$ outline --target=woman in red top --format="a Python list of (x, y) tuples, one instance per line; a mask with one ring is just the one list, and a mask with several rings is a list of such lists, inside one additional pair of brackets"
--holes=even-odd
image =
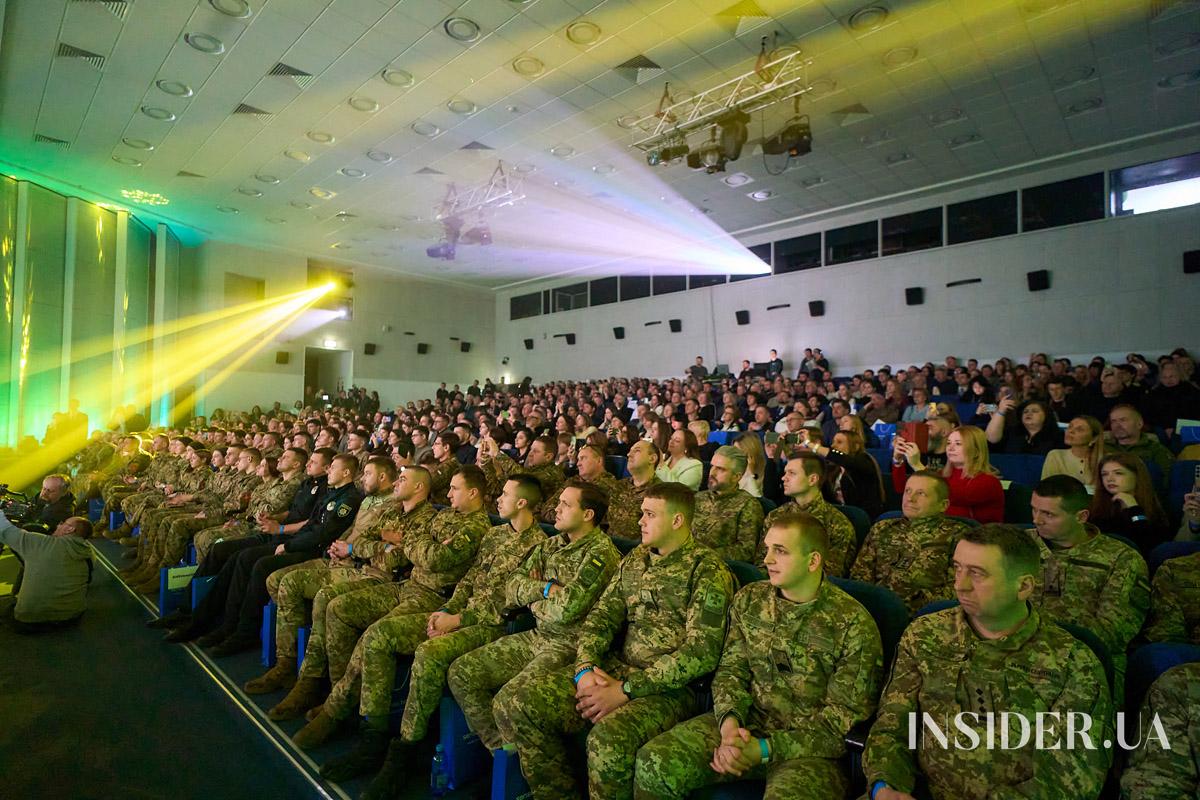
[[(943, 473), (949, 486), (949, 505), (945, 514), (973, 519), (983, 523), (1003, 522), (1004, 506), (1004, 492), (995, 470), (989, 463), (987, 441), (984, 431), (975, 426), (958, 426), (946, 438), (946, 466)], [(914, 443), (906, 443), (904, 458), (915, 472), (924, 468), (919, 451)]]

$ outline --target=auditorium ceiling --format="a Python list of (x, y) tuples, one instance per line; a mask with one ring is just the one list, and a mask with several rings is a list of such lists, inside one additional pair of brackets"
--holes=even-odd
[[(707, 241), (731, 234), (1152, 135), (1180, 135), (1200, 122), (1200, 3), (1184, 0), (825, 0), (467, 0), (0, 0), (0, 165), (4, 171), (170, 223), (187, 242), (213, 238), (279, 248), (359, 265), (492, 287), (575, 268), (601, 273), (632, 261), (662, 231), (668, 247), (690, 232)], [(766, 36), (768, 51), (809, 58), (797, 109), (790, 99), (751, 115), (742, 156), (714, 175), (680, 164), (652, 167), (632, 142), (646, 134), (631, 121), (655, 114), (667, 85), (675, 103), (754, 70)], [(797, 158), (764, 155), (759, 144), (797, 111), (811, 121), (813, 152)], [(425, 255), (447, 232), (437, 217), (447, 199), (458, 201), (463, 231), (476, 231), (451, 261)], [(161, 195), (168, 205), (137, 207), (121, 191)], [(687, 137), (693, 149), (710, 140), (706, 126)]]

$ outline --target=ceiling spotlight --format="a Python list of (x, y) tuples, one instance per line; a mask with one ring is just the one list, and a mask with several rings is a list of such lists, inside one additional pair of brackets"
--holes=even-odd
[[(351, 246), (340, 242), (336, 242), (330, 245), (332, 249), (343, 249), (348, 250), (353, 248)], [(339, 317), (345, 317), (345, 311), (343, 308), (338, 314)]]
[(356, 168), (346, 167), (339, 170), (340, 174), (347, 177), (354, 178), (362, 178), (366, 176), (366, 173), (362, 170)]
[(211, 7), (218, 12), (229, 17), (240, 18), (245, 18), (250, 16), (251, 10), (246, 0), (208, 0)]
[(193, 96), (193, 89), (188, 85), (181, 82), (165, 80), (157, 80), (155, 86), (165, 93), (173, 96), (186, 98)]
[(746, 195), (757, 202), (765, 201), (775, 197), (775, 192), (771, 190), (767, 190), (757, 190)]
[(284, 151), (284, 155), (290, 159), (303, 163), (307, 163), (311, 160), (311, 156), (303, 151), (291, 149)]
[(884, 143), (890, 141), (894, 138), (887, 129), (880, 129), (864, 135), (859, 138), (860, 143), (866, 147), (870, 148)]
[(913, 159), (910, 153), (904, 151), (891, 154), (886, 158), (886, 163), (889, 165), (895, 165), (907, 162)]
[(246, 196), (258, 198), (258, 197), (262, 197), (263, 193), (259, 190), (246, 187), (238, 187), (237, 192)]
[(1065, 110), (1065, 116), (1072, 117), (1087, 113), (1098, 109), (1103, 106), (1103, 99), (1100, 97), (1091, 97), (1071, 104)]
[(750, 176), (744, 173), (735, 173), (721, 179), (721, 182), (730, 187), (735, 188), (751, 183), (754, 179)]
[(129, 138), (123, 138), (122, 143), (131, 148), (144, 151), (151, 151), (155, 149), (154, 145), (147, 141), (141, 139)]
[(336, 192), (322, 189), (318, 187), (313, 187), (309, 189), (309, 194), (319, 199), (324, 200), (331, 199), (336, 196)]
[(634, 128), (639, 118), (635, 115), (624, 115), (616, 118), (616, 124), (623, 129), (629, 130)]
[(560, 144), (552, 147), (549, 152), (553, 155), (559, 158), (567, 158), (571, 156), (575, 153), (575, 149), (571, 145)]
[(433, 123), (421, 120), (418, 120), (410, 126), (413, 131), (419, 135), (430, 138), (434, 137), (441, 133), (440, 127)]
[(1060, 75), (1054, 80), (1052, 85), (1055, 90), (1059, 90), (1071, 87), (1085, 82), (1093, 77), (1096, 72), (1096, 68), (1089, 66), (1085, 66), (1070, 70)]
[(184, 41), (195, 50), (210, 55), (218, 55), (223, 53), (225, 49), (224, 44), (217, 38), (206, 33), (195, 32), (197, 33), (186, 33), (184, 36)]
[(331, 144), (335, 142), (335, 136), (327, 132), (319, 131), (308, 131), (305, 136), (312, 141), (322, 144)]
[(523, 174), (528, 174), (533, 172), (536, 170), (536, 166), (527, 162), (519, 162), (514, 166), (514, 170), (518, 173)]
[(172, 112), (166, 109), (159, 107), (142, 105), (140, 108), (141, 113), (155, 120), (167, 122), (172, 122), (177, 119), (176, 115)]
[(957, 135), (951, 138), (947, 143), (950, 148), (954, 149), (977, 143), (982, 141), (982, 136), (976, 132), (971, 132)]
[(273, 224), (284, 224), (288, 221), (286, 219), (278, 217), (267, 217), (266, 221)]
[(122, 165), (128, 166), (141, 167), (144, 163), (140, 160), (135, 158), (124, 156), (116, 156), (112, 156), (112, 160)]
[(686, 163), (689, 168), (696, 170), (702, 169), (708, 174), (725, 171), (726, 160), (717, 141), (717, 129), (715, 125), (710, 131), (710, 139), (697, 151), (688, 154)]
[(528, 54), (524, 54), (516, 57), (512, 62), (512, 68), (518, 74), (524, 77), (536, 77), (543, 73), (545, 66), (541, 60)]
[(836, 89), (837, 85), (836, 80), (829, 78), (818, 78), (810, 83), (808, 89), (808, 94), (818, 97), (831, 93)]
[(668, 166), (682, 159), (687, 159), (690, 151), (686, 141), (682, 139), (675, 139), (658, 148), (653, 149), (647, 152), (647, 163), (651, 166)]
[(216, 206), (217, 210), (222, 213), (235, 214), (239, 213), (239, 210), (237, 208), (226, 206)]
[(359, 96), (349, 98), (348, 104), (356, 110), (366, 113), (374, 113), (378, 111), (380, 107), (378, 102), (370, 98)]
[(414, 76), (406, 70), (388, 67), (382, 70), (380, 75), (383, 80), (390, 85), (402, 88), (407, 88), (412, 86), (414, 82)]
[(279, 178), (268, 174), (256, 174), (254, 179), (269, 185), (276, 185), (280, 183)]
[(812, 135), (810, 122), (807, 115), (793, 116), (778, 133), (763, 140), (762, 145), (763, 152), (768, 155), (786, 155), (790, 157), (799, 157), (810, 153), (812, 148)]
[(474, 102), (465, 98), (454, 98), (447, 102), (447, 108), (452, 112), (464, 116), (469, 116), (477, 112), (478, 108)]
[(450, 38), (463, 43), (474, 42), (480, 38), (480, 28), (478, 24), (466, 17), (450, 17), (443, 24), (443, 29)]
[(911, 46), (900, 46), (890, 50), (883, 55), (882, 62), (886, 68), (897, 68), (908, 64), (915, 60), (918, 53), (918, 48)]
[(964, 119), (965, 115), (961, 109), (957, 108), (948, 108), (933, 113), (929, 115), (929, 121), (932, 126), (937, 127), (958, 121)]
[(749, 115), (739, 109), (735, 109), (716, 120), (719, 131), (719, 140), (721, 152), (727, 161), (735, 161), (740, 157), (742, 149), (748, 138), (748, 125), (750, 121)]
[(849, 27), (856, 32), (864, 32), (874, 30), (882, 26), (889, 16), (889, 12), (887, 8), (877, 5), (873, 5), (861, 9), (851, 14), (848, 20)]
[(608, 175), (615, 172), (615, 168), (612, 164), (604, 163), (602, 164), (597, 164), (592, 167), (593, 172), (600, 175)]
[(393, 160), (393, 156), (389, 153), (379, 150), (369, 150), (366, 154), (367, 157), (373, 161), (380, 163), (388, 163)]
[(566, 28), (566, 36), (572, 43), (583, 46), (589, 46), (595, 44), (600, 38), (602, 33), (600, 27), (594, 23), (586, 20), (581, 20), (569, 24)]
[(303, 210), (307, 210), (312, 209), (313, 206), (309, 203), (302, 201), (293, 201), (289, 203), (292, 207)]

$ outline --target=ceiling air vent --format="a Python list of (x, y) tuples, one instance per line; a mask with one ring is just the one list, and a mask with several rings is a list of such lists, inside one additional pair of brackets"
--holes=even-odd
[(79, 59), (84, 61), (97, 70), (102, 70), (105, 62), (105, 57), (95, 53), (64, 43), (60, 42), (56, 52), (56, 56), (64, 58)]
[(307, 88), (312, 84), (315, 79), (313, 75), (305, 71), (278, 61), (271, 69), (268, 73), (269, 76), (279, 77), (291, 79), (296, 84), (302, 88)]
[(35, 134), (34, 141), (41, 144), (45, 144), (53, 146), (61, 150), (67, 150), (70, 146), (70, 142), (60, 139), (40, 134)]
[(481, 151), (492, 150), (493, 148), (487, 145), (477, 141), (472, 141), (462, 147), (463, 150), (479, 150)]
[(655, 62), (643, 55), (638, 55), (617, 66), (613, 69), (628, 80), (641, 84), (654, 78), (663, 72), (663, 68)]
[(446, 174), (441, 171), (430, 167), (424, 167), (414, 173), (420, 175), (439, 175)]
[(184, 170), (177, 171), (177, 177), (186, 178), (204, 178), (207, 177), (196, 173)]
[(268, 120), (273, 118), (274, 114), (244, 103), (240, 103), (235, 109), (233, 113), (253, 116), (261, 120)]
[(133, 3), (133, 0), (72, 0), (76, 3), (94, 4), (102, 6), (109, 12), (121, 20), (125, 19)]

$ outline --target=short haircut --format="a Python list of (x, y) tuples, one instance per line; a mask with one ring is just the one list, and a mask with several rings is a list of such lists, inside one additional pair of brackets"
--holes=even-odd
[(609, 506), (609, 499), (606, 493), (598, 487), (574, 477), (566, 483), (564, 487), (577, 489), (580, 493), (580, 506), (583, 511), (592, 511), (594, 515), (592, 524), (598, 527), (604, 519)]
[(282, 447), (283, 443), (283, 437), (278, 431), (268, 431), (264, 433), (264, 438), (268, 438), (271, 439), (276, 447)]
[(780, 528), (795, 531), (803, 548), (806, 553), (819, 552), (823, 561), (830, 548), (830, 543), (826, 527), (820, 520), (808, 512), (797, 510), (789, 510), (778, 515), (773, 519), (769, 529)]
[(469, 490), (473, 489), (477, 490), (481, 498), (484, 497), (486, 490), (486, 477), (483, 471), (478, 466), (472, 465), (466, 465), (459, 468), (455, 474), (461, 476), (465, 487)]
[(429, 434), (429, 428), (423, 425), (417, 425), (412, 427), (412, 434), (420, 433), (424, 437), (428, 438)]
[(394, 482), (398, 475), (398, 470), (394, 463), (388, 458), (381, 456), (372, 456), (365, 462), (364, 466), (371, 465), (375, 466), (377, 472)]
[(1040, 481), (1033, 490), (1034, 494), (1044, 498), (1060, 498), (1063, 509), (1069, 513), (1074, 514), (1088, 508), (1092, 502), (1092, 498), (1082, 483), (1074, 477), (1060, 474), (1048, 477)]
[(935, 489), (938, 495), (938, 500), (945, 501), (949, 499), (949, 485), (944, 476), (939, 473), (932, 470), (925, 469), (912, 473), (909, 477), (909, 481), (913, 478), (922, 478), (932, 481), (935, 485)]
[(408, 466), (403, 469), (405, 473), (416, 479), (416, 482), (424, 486), (428, 489), (432, 489), (432, 476), (427, 468), (420, 466)]
[(364, 440), (370, 440), (370, 433), (366, 430), (362, 428), (357, 428), (350, 431), (348, 435), (354, 435)]
[(536, 477), (528, 473), (516, 473), (509, 476), (508, 480), (517, 484), (515, 493), (517, 498), (526, 500), (529, 508), (532, 512), (544, 499), (544, 492), (542, 484)]
[(683, 514), (686, 523), (690, 526), (694, 515), (694, 502), (695, 492), (684, 484), (676, 482), (661, 482), (648, 487), (643, 497), (649, 499), (661, 499), (665, 501), (667, 513), (671, 515), (678, 513)]
[(1038, 547), (1028, 531), (1012, 525), (997, 523), (990, 523), (965, 530), (960, 540), (983, 546), (995, 546), (1000, 548), (1006, 576), (1012, 578), (1022, 575), (1038, 575), (1040, 568), (1040, 555)]
[(543, 448), (546, 453), (553, 454), (557, 453), (557, 442), (556, 438), (548, 435), (543, 435), (535, 439), (530, 445), (541, 442)]
[(589, 450), (603, 463), (606, 458), (605, 450), (597, 444), (591, 443), (580, 445), (577, 455), (585, 450)]
[(333, 461), (341, 461), (348, 470), (352, 477), (357, 477), (360, 471), (360, 464), (358, 459), (354, 456), (348, 453), (334, 455)]
[(70, 476), (62, 473), (51, 473), (46, 476), (45, 479), (53, 479), (59, 483), (65, 491), (69, 490), (71, 486), (71, 480)]
[(451, 452), (457, 450), (461, 445), (461, 441), (457, 435), (450, 431), (445, 431), (438, 435), (438, 441), (440, 441), (444, 447), (448, 448)]
[(1114, 406), (1109, 412), (1109, 416), (1118, 411), (1127, 411), (1134, 415), (1137, 420), (1144, 420), (1143, 416), (1137, 407), (1131, 404), (1125, 403), (1121, 403)]
[(324, 461), (326, 465), (330, 464), (338, 454), (333, 448), (327, 447), (322, 447), (313, 451), (313, 455), (320, 455)]
[(823, 479), (825, 473), (825, 465), (823, 460), (817, 455), (809, 451), (802, 450), (798, 450), (789, 455), (788, 461), (798, 461), (802, 462), (805, 475), (815, 475)]
[(745, 473), (748, 463), (748, 458), (745, 452), (733, 445), (723, 445), (714, 452), (713, 457), (720, 456), (729, 461), (731, 469), (736, 473)]
[(88, 518), (81, 516), (76, 516), (71, 518), (75, 520), (75, 529), (77, 533), (81, 538), (86, 539), (92, 538), (94, 530), (92, 522)]
[(257, 464), (262, 458), (262, 452), (256, 448), (251, 447), (249, 448), (244, 448), (243, 453), (249, 454), (254, 464)]
[(283, 452), (292, 452), (299, 458), (302, 463), (307, 461), (309, 456), (309, 452), (302, 448), (290, 447)]

